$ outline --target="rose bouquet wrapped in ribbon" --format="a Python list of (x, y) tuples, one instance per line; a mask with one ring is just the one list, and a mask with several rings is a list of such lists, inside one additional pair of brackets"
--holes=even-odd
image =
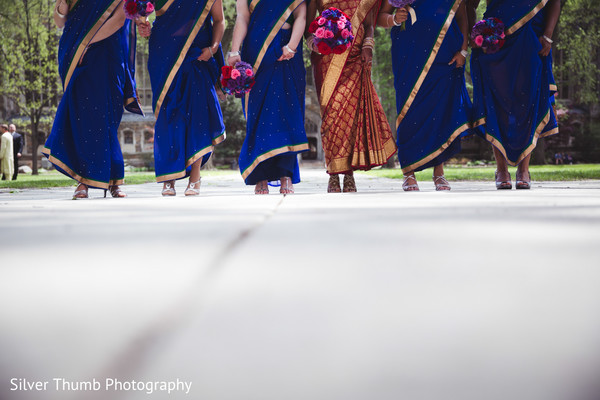
[(251, 64), (244, 62), (237, 62), (234, 67), (228, 66), (223, 66), (221, 69), (221, 76), (220, 81), (223, 91), (227, 94), (233, 95), (238, 98), (242, 98), (245, 94), (251, 90), (255, 83), (255, 77)]
[[(396, 8), (397, 9), (406, 8), (409, 13), (411, 17), (411, 23), (414, 24), (417, 20), (415, 9), (410, 6), (417, 0), (388, 0), (389, 4)], [(405, 30), (406, 28), (406, 24), (404, 21), (401, 26), (401, 30)]]
[(348, 16), (340, 10), (332, 7), (325, 10), (309, 25), (309, 33), (313, 34), (314, 40), (314, 44), (320, 53), (325, 55), (330, 53), (341, 54), (345, 52), (352, 44), (354, 37), (352, 34), (352, 27)]
[(154, 0), (125, 0), (123, 5), (125, 12), (127, 18), (132, 20), (145, 19), (153, 12), (155, 11)]
[(472, 29), (471, 36), (472, 41), (477, 48), (481, 48), (485, 53), (490, 54), (496, 53), (497, 51), (501, 49), (505, 41), (505, 27), (503, 23), (500, 19), (494, 17), (490, 17), (476, 23)]

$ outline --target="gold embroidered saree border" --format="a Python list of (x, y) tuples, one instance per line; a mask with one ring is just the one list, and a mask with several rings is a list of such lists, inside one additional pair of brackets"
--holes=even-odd
[(48, 156), (49, 161), (59, 167), (69, 175), (73, 179), (77, 181), (86, 185), (100, 188), (107, 189), (111, 186), (116, 186), (124, 184), (124, 179), (112, 180), (108, 182), (104, 182), (90, 179), (83, 177), (75, 172), (63, 162), (51, 154), (51, 149), (45, 147), (42, 149), (42, 153)]
[(470, 129), (472, 124), (466, 122), (455, 130), (445, 143), (436, 150), (420, 160), (406, 167), (402, 167), (402, 173), (406, 174), (413, 171), (429, 162), (434, 159), (446, 150), (462, 133), (468, 129)]
[[(265, 54), (273, 40), (294, 10), (302, 3), (306, 0), (295, 0), (286, 10), (275, 24), (267, 37), (264, 42), (253, 66), (253, 70), (255, 74), (258, 70), (261, 64)], [(246, 119), (248, 114), (249, 92), (247, 92), (245, 96), (245, 111)]]
[(63, 90), (66, 90), (74, 72), (79, 63), (79, 62), (85, 51), (88, 46), (93, 38), (104, 24), (110, 17), (118, 5), (119, 6), (123, 0), (115, 0), (110, 5), (97, 21), (84, 38), (79, 45), (72, 59), (68, 69), (63, 87)]
[(169, 8), (175, 0), (168, 0), (160, 9), (155, 11), (157, 17), (158, 16), (162, 16)]
[(333, 158), (327, 165), (327, 174), (340, 174), (348, 171), (361, 170), (366, 171), (385, 164), (391, 157), (393, 157), (397, 150), (395, 142), (393, 138), (389, 138), (379, 150), (375, 151), (373, 150), (369, 150), (369, 158), (372, 160), (379, 158), (379, 162), (367, 164), (367, 160), (364, 153), (358, 153), (358, 165), (353, 165), (353, 161), (350, 160), (354, 158), (355, 153), (345, 157)]
[[(324, 77), (320, 95), (319, 95), (322, 110), (326, 109), (337, 86), (338, 81), (346, 64), (351, 49), (347, 49), (343, 54), (335, 54), (330, 61), (325, 78)], [(356, 37), (359, 29), (367, 15), (373, 8), (379, 4), (379, 0), (362, 0), (352, 18), (351, 23), (353, 30), (353, 36)], [(357, 43), (354, 40), (353, 46)]]
[(310, 149), (309, 148), (308, 143), (304, 143), (296, 145), (288, 146), (284, 146), (267, 152), (262, 154), (255, 159), (250, 166), (245, 169), (242, 173), (242, 178), (245, 180), (254, 170), (260, 163), (268, 159), (284, 153), (291, 152), (298, 152)]
[(533, 9), (522, 18), (514, 24), (509, 28), (505, 30), (506, 35), (509, 35), (515, 32), (532, 19), (540, 10), (544, 8), (548, 0), (541, 0)]
[(154, 113), (156, 118), (158, 118), (159, 113), (167, 93), (184, 60), (187, 54), (187, 53), (198, 33), (202, 27), (215, 1), (216, 0), (208, 0), (208, 1), (201, 15), (197, 20), (184, 45), (176, 62), (170, 72), (163, 86), (156, 104)]
[(406, 115), (420, 89), (432, 65), (445, 38), (445, 36), (453, 20), (457, 10), (463, 0), (455, 0), (454, 4), (450, 11), (444, 24), (441, 29), (437, 39), (428, 59), (408, 98), (404, 104), (396, 120), (396, 130), (398, 127)]
[(249, 12), (251, 15), (256, 6), (258, 4), (260, 0), (252, 0), (252, 1), (249, 6)]
[[(531, 144), (522, 152), (517, 161), (513, 161), (508, 159), (504, 147), (500, 142), (500, 141), (488, 133), (486, 131), (485, 136), (486, 140), (496, 147), (502, 154), (506, 160), (508, 164), (512, 166), (516, 166), (533, 151), (537, 144), (538, 139), (549, 136), (559, 133), (559, 128), (557, 127), (550, 130), (546, 132), (542, 132), (544, 128), (548, 123), (550, 119), (550, 109), (549, 109), (545, 116), (536, 128)], [(483, 118), (478, 121), (484, 120), (480, 125), (485, 123), (485, 118)]]

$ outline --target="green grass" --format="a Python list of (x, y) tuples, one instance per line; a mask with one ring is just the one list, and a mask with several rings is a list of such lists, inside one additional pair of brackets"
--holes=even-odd
[[(9, 188), (13, 189), (34, 188), (65, 187), (74, 186), (77, 182), (55, 171), (51, 171), (38, 175), (31, 175), (19, 174), (17, 181), (0, 181), (0, 188)], [(125, 174), (125, 184), (131, 185), (155, 182), (155, 177), (154, 172), (129, 172)], [(230, 174), (234, 171), (217, 170), (219, 171), (202, 171), (202, 176), (217, 176)]]
[[(576, 164), (574, 165), (552, 165), (530, 166), (531, 175), (533, 180), (542, 181), (564, 181), (587, 180), (596, 180), (600, 179), (600, 164)], [(445, 166), (445, 175), (449, 181), (487, 181), (494, 180), (494, 176), (495, 166), (484, 167)], [(400, 169), (378, 169), (363, 173), (368, 175), (396, 179), (403, 179), (403, 175)], [(432, 169), (428, 169), (415, 173), (417, 180), (422, 180), (431, 179)], [(514, 179), (516, 172), (516, 168), (510, 166), (509, 171)]]

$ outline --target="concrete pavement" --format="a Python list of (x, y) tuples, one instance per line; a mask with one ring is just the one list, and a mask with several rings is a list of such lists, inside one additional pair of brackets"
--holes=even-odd
[[(358, 194), (325, 194), (327, 179), (322, 171), (306, 170), (294, 196), (255, 196), (236, 174), (204, 178), (200, 198), (183, 198), (184, 182), (179, 183), (177, 198), (161, 198), (157, 183), (126, 187), (128, 199), (100, 199), (101, 191), (91, 191), (92, 200), (70, 201), (73, 188), (0, 192), (0, 399), (117, 399), (296, 400), (429, 399), (596, 400), (600, 397), (600, 248), (600, 181), (536, 183), (531, 191), (495, 191), (491, 182), (456, 182), (451, 193), (435, 193), (432, 182), (422, 182), (420, 193), (402, 193), (399, 182), (357, 174)], [(189, 393), (105, 388), (106, 378), (144, 382), (190, 382)], [(102, 382), (101, 390), (57, 390), (53, 377), (73, 382)], [(25, 381), (49, 381), (46, 390), (11, 390)]]

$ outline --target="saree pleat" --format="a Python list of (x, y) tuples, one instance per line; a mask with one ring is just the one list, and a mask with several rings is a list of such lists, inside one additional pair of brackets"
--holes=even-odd
[(416, 23), (412, 24), (409, 17), (405, 30), (395, 26), (391, 31), (392, 45), (392, 62), (398, 115), (397, 122), (397, 135), (398, 157), (404, 173), (422, 170), (442, 163), (461, 151), (460, 139), (470, 133), (469, 126), (469, 116), (471, 105), (464, 77), (464, 69), (448, 64), (455, 54), (460, 51), (463, 41), (463, 36), (454, 18), (460, 2), (455, 0), (418, 0), (412, 5), (418, 17)]
[(149, 57), (148, 64), (153, 92), (154, 111), (157, 118), (155, 126), (154, 149), (156, 180), (160, 182), (188, 177), (190, 173), (192, 164), (198, 161), (203, 165), (209, 160), (215, 145), (225, 140), (225, 130), (222, 113), (218, 100), (215, 88), (223, 58), (220, 51), (207, 61), (197, 61), (204, 48), (212, 45), (212, 23), (209, 12), (215, 0), (179, 0), (176, 4), (158, 4), (160, 13), (154, 24), (149, 44)]
[(280, 178), (286, 176), (291, 177), (293, 183), (300, 183), (300, 178), (297, 154), (308, 150), (308, 146), (304, 124), (306, 74), (302, 54), (302, 42), (298, 47), (294, 57), (286, 61), (276, 61), (283, 54), (281, 49), (290, 39), (292, 29), (280, 29), (293, 10), (303, 1), (260, 0), (253, 9), (250, 18), (248, 33), (243, 43), (241, 59), (253, 65), (255, 72), (255, 85), (243, 101), (243, 106), (246, 113), (246, 136), (240, 153), (239, 164), (242, 177), (247, 185), (253, 185), (266, 179), (270, 184), (277, 185)]
[(65, 89), (57, 110), (52, 130), (42, 151), (60, 172), (88, 186), (103, 189), (123, 183), (124, 173), (124, 163), (118, 138), (118, 129), (125, 106), (133, 112), (142, 114), (137, 98), (133, 78), (135, 72), (131, 57), (130, 46), (135, 47), (135, 33), (129, 21), (113, 35), (97, 43), (89, 44), (93, 37), (119, 5), (120, 1), (101, 1), (79, 0), (69, 13), (59, 45), (59, 70)]
[(559, 132), (552, 104), (556, 86), (552, 72), (552, 56), (542, 57), (538, 54), (541, 48), (539, 40), (543, 30), (543, 9), (547, 0), (515, 0), (505, 1), (491, 0), (488, 6), (484, 17), (496, 17), (503, 21), (506, 27), (507, 36), (504, 46), (495, 54), (486, 54), (477, 49), (473, 50), (471, 61), (471, 71), (474, 89), (474, 113), (478, 134), (494, 145), (505, 157), (509, 164), (516, 165), (531, 153), (536, 146), (538, 138), (552, 135)]
[(339, 8), (351, 18), (355, 38), (348, 54), (338, 55), (333, 54), (321, 55), (315, 52), (311, 54), (317, 92), (321, 101), (322, 124), (321, 129), (322, 140), (328, 174), (336, 174), (350, 172), (354, 170), (367, 170), (384, 164), (397, 151), (390, 127), (371, 79), (371, 68), (362, 62), (361, 53), (365, 30), (362, 24), (365, 16), (373, 9), (377, 9), (379, 2), (371, 0), (319, 1), (318, 12), (330, 7)]

